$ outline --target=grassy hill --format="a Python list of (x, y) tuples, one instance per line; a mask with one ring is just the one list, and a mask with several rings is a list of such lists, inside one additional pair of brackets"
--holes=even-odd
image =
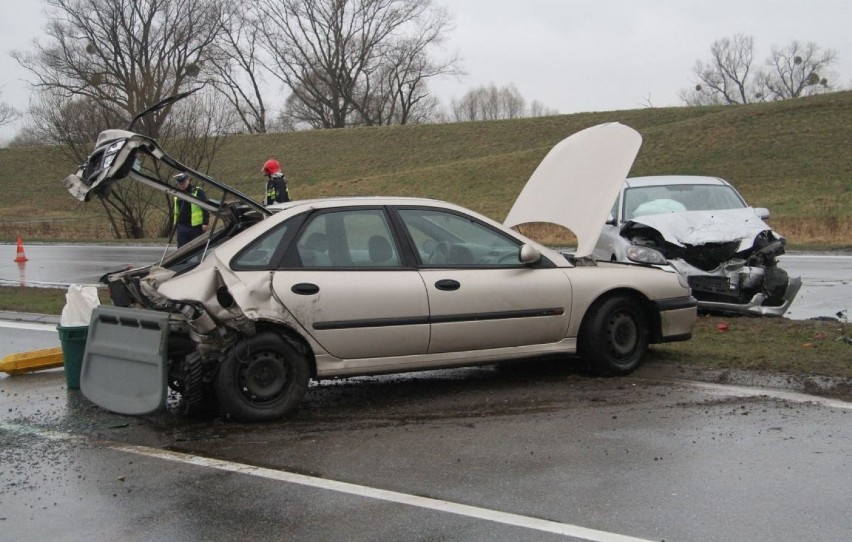
[[(459, 203), (502, 221), (513, 201), (540, 160), (556, 142), (581, 129), (604, 122), (620, 122), (639, 130), (644, 142), (630, 175), (665, 174), (669, 173), (715, 175), (731, 181), (752, 205), (771, 208), (773, 225), (794, 244), (815, 243), (830, 246), (852, 246), (852, 91), (768, 104), (728, 107), (690, 108), (658, 108), (578, 114), (505, 121), (347, 129), (229, 137), (210, 168), (209, 174), (259, 199), (265, 183), (259, 168), (269, 156), (277, 157), (290, 181), (291, 195), (295, 198), (347, 195), (411, 195), (431, 197)], [(99, 203), (79, 204), (62, 188), (61, 180), (77, 166), (46, 148), (0, 149), (0, 241), (12, 242), (18, 234), (33, 241), (43, 238), (108, 238)]]

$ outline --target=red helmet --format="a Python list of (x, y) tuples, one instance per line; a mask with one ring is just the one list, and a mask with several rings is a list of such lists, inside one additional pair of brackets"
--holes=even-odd
[(264, 164), (262, 168), (262, 173), (268, 176), (280, 172), (281, 169), (279, 163), (273, 159), (268, 159)]

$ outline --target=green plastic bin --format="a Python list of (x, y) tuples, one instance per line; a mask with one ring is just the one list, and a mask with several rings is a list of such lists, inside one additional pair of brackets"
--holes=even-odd
[(85, 349), (89, 326), (62, 327), (64, 326), (57, 326), (64, 359), (64, 370), (68, 389), (79, 389), (82, 364)]

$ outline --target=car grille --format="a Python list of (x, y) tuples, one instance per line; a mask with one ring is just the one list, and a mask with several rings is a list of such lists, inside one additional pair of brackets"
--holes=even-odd
[(687, 246), (684, 255), (684, 260), (691, 265), (705, 271), (709, 271), (719, 266), (720, 264), (733, 258), (736, 253), (739, 246), (739, 241), (734, 241), (725, 243), (711, 243), (695, 246)]

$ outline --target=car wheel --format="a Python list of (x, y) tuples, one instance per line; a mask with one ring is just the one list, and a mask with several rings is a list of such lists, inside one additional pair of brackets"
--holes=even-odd
[(247, 421), (261, 421), (277, 419), (294, 410), (303, 398), (308, 386), (309, 370), (307, 359), (276, 333), (266, 332), (243, 340), (234, 345), (223, 360), (216, 378), (216, 392), (224, 413), (236, 419)]
[(645, 315), (637, 301), (625, 296), (607, 298), (591, 307), (581, 327), (578, 343), (580, 355), (588, 361), (596, 372), (605, 375), (622, 375), (631, 373), (640, 363), (648, 348), (648, 328)]

